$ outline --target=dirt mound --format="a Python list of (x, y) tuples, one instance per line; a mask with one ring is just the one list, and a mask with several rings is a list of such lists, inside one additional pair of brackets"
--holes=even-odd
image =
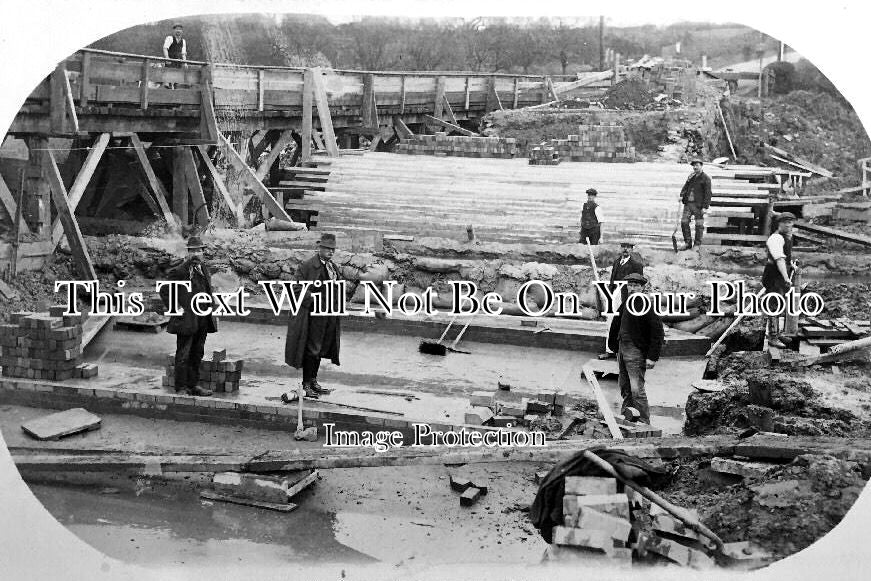
[(22, 311), (35, 311), (46, 310), (49, 305), (59, 302), (54, 292), (54, 281), (59, 280), (77, 280), (70, 256), (59, 254), (54, 256), (41, 270), (20, 272), (9, 285), (17, 294), (16, 298), (0, 300), (0, 323), (8, 321), (11, 313)]
[(812, 281), (804, 288), (805, 292), (816, 292), (824, 299), (824, 315), (834, 318), (843, 317), (868, 320), (871, 315), (871, 302), (868, 298), (871, 294), (871, 284), (866, 283), (834, 284), (823, 281)]
[(654, 102), (655, 94), (648, 90), (645, 83), (636, 79), (626, 79), (616, 84), (610, 88), (603, 102), (608, 108), (623, 109), (642, 109)]
[(856, 463), (844, 461), (828, 456), (805, 455), (798, 458), (763, 478), (749, 479), (736, 485), (713, 487), (702, 483), (697, 473), (704, 467), (697, 463), (683, 467), (662, 495), (679, 505), (698, 509), (704, 523), (721, 537), (725, 542), (750, 541), (770, 551), (778, 558), (786, 557), (807, 547), (834, 528), (856, 501), (864, 485), (860, 468)]

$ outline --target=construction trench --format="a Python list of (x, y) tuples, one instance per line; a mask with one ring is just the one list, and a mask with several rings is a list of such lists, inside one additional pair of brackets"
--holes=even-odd
[[(0, 212), (2, 228), (0, 431), (25, 482), (47, 510), (76, 535), (113, 558), (144, 565), (266, 563), (388, 563), (409, 571), (446, 563), (496, 562), (556, 566), (580, 562), (622, 567), (667, 566), (756, 569), (802, 550), (834, 528), (854, 503), (871, 473), (870, 256), (864, 191), (812, 193), (827, 171), (798, 157), (781, 164), (705, 163), (715, 185), (706, 243), (700, 250), (674, 251), (669, 238), (679, 216), (673, 203), (688, 172), (687, 157), (724, 154), (719, 80), (699, 75), (686, 105), (671, 96), (651, 110), (668, 125), (663, 143), (647, 152), (642, 145), (646, 115), (627, 105), (637, 70), (625, 66), (616, 85), (603, 76), (545, 89), (539, 105), (517, 90), (482, 84), (478, 113), (466, 79), (465, 111), (436, 80), (435, 110), (382, 116), (380, 128), (396, 134), (399, 145), (369, 130), (373, 147), (337, 149), (334, 143), (355, 144), (367, 133), (324, 107), (313, 82), (320, 132), (304, 142), (301, 166), (289, 166), (295, 148), (286, 128), (234, 132), (231, 140), (252, 140), (251, 156), (179, 146), (173, 139), (197, 134), (150, 134), (147, 158), (136, 134), (93, 131), (93, 144), (45, 159), (40, 144), (61, 148), (65, 131), (33, 138), (39, 112), (29, 103), (0, 156), (4, 185), (22, 213)], [(625, 236), (634, 240), (652, 292), (696, 294), (686, 315), (667, 316), (664, 356), (647, 374), (650, 426), (623, 420), (616, 359), (600, 360), (609, 323), (598, 314), (593, 279), (607, 279)], [(342, 318), (342, 366), (323, 364), (319, 380), (335, 391), (316, 400), (282, 402), (298, 389), (299, 373), (283, 362), (288, 313), (274, 314), (258, 280), (292, 280), (300, 263), (311, 257), (323, 231), (337, 234), (336, 266), (347, 286), (348, 315)], [(211, 396), (185, 396), (172, 386), (174, 339), (154, 284), (185, 256), (185, 235), (199, 225), (216, 292), (249, 291), (251, 315), (223, 317), (205, 345), (204, 385), (220, 388)], [(772, 217), (785, 210), (799, 213), (794, 246), (801, 268), (796, 290), (823, 296), (823, 313), (796, 318), (785, 348), (771, 347), (760, 316), (736, 320), (734, 300), (723, 317), (710, 317), (710, 281), (744, 281), (757, 293)], [(644, 464), (652, 498), (601, 468), (565, 477), (550, 543), (533, 523), (551, 468), (592, 450), (602, 459), (616, 451)], [(66, 315), (54, 282), (86, 278), (90, 271), (107, 292), (143, 293), (146, 313), (138, 316)], [(446, 341), (469, 323), (454, 351), (441, 357), (419, 352), (420, 342), (438, 340), (450, 321), (451, 281), (468, 281), (503, 298), (503, 314), (462, 317)], [(435, 290), (438, 315), (364, 312), (364, 282), (396, 281), (395, 295)], [(529, 316), (513, 300), (529, 280), (578, 296), (578, 308), (569, 316)], [(602, 245), (591, 247), (576, 242), (582, 191), (596, 186), (607, 217)], [(410, 445), (421, 424), (445, 433), (510, 433), (514, 446)], [(611, 109), (559, 109), (578, 84), (610, 99)], [(378, 126), (379, 84), (363, 78), (361, 108)], [(236, 131), (216, 95), (208, 135)], [(406, 445), (380, 450), (362, 438), (380, 431), (398, 432)], [(362, 440), (346, 448), (328, 445), (328, 426)], [(74, 95), (94, 54), (70, 68)], [(536, 286), (524, 309), (542, 308), (546, 295)], [(83, 126), (101, 112), (75, 101)], [(524, 446), (534, 432), (546, 435), (546, 446)], [(63, 205), (53, 230), (49, 200)], [(296, 438), (302, 428), (315, 428), (312, 441)], [(327, 74), (323, 100), (337, 94)], [(129, 171), (144, 160), (152, 169)]]

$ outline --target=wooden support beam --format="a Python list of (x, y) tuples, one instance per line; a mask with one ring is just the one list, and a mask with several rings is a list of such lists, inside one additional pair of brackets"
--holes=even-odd
[(443, 97), (444, 109), (444, 113), (446, 113), (448, 121), (455, 125), (458, 125), (458, 122), (450, 104), (446, 96)]
[(199, 152), (205, 166), (213, 182), (215, 188), (220, 193), (228, 207), (236, 219), (238, 223), (242, 222), (243, 218), (241, 214), (241, 207), (234, 202), (221, 176), (212, 162), (204, 145), (195, 146)]
[(551, 77), (547, 76), (546, 81), (547, 93), (550, 99), (554, 100), (558, 100), (560, 99), (558, 94), (552, 81)]
[(436, 78), (435, 93), (435, 98), (433, 108), (434, 109), (433, 116), (440, 119), (443, 117), (444, 111), (445, 93), (446, 79), (443, 75)]
[(496, 78), (492, 76), (488, 78), (488, 85), (485, 109), (488, 112), (498, 109), (503, 111), (503, 108), (496, 89)]
[(258, 69), (258, 111), (264, 111), (264, 105), (265, 83), (265, 69)]
[(370, 128), (377, 128), (379, 125), (374, 83), (375, 75), (370, 73), (363, 75), (363, 89), (361, 113), (363, 127)]
[(65, 71), (63, 78), (63, 85), (67, 110), (68, 117), (72, 125), (72, 129), (75, 133), (79, 133), (79, 124), (77, 115), (75, 109), (75, 105), (74, 98), (68, 76)]
[(72, 208), (71, 208), (61, 176), (52, 152), (48, 150), (42, 157), (43, 166), (48, 180), (52, 197), (78, 269), (79, 274), (85, 280), (98, 280), (86, 245), (80, 230)]
[(200, 87), (201, 103), (201, 111), (200, 132), (203, 138), (215, 143), (217, 143), (219, 131), (215, 114), (211, 80), (212, 76), (212, 65), (208, 65), (201, 69)]
[(184, 147), (179, 146), (172, 148), (173, 162), (172, 172), (173, 182), (172, 203), (173, 213), (177, 216), (182, 227), (188, 225), (188, 200), (189, 196), (184, 166), (183, 151)]
[(195, 160), (193, 155), (191, 146), (184, 146), (182, 149), (182, 164), (189, 193), (190, 191), (191, 202), (195, 212), (193, 219), (193, 223), (198, 229), (203, 230), (210, 224), (211, 220)]
[(378, 146), (381, 141), (381, 137), (380, 134), (376, 134), (373, 138), (368, 149), (371, 153), (372, 152), (376, 151)]
[(519, 95), (519, 79), (515, 76), (514, 81), (513, 100), (512, 109), (516, 109), (518, 107)]
[(220, 136), (222, 142), (225, 147), (225, 154), (227, 158), (231, 163), (241, 174), (241, 176), (251, 188), (272, 215), (282, 220), (292, 221), (290, 217), (272, 195), (242, 158), (235, 150), (225, 136)]
[[(74, 213), (91, 179), (108, 144), (110, 136), (108, 133), (103, 133), (98, 137), (90, 148), (86, 158), (68, 193), (65, 193), (68, 205)], [(52, 244), (52, 249), (56, 248), (63, 238), (64, 228), (59, 215), (53, 221), (51, 238)]]
[(406, 100), (406, 78), (404, 74), (400, 78), (400, 87), (401, 85), (400, 94), (400, 108), (399, 115), (403, 114), (405, 110)]
[(64, 93), (64, 79), (66, 75), (65, 63), (61, 62), (56, 68), (52, 75), (49, 82), (50, 88), (50, 129), (52, 133), (59, 134), (65, 132), (66, 107), (66, 101)]
[(19, 264), (19, 251), (20, 247), (22, 224), (26, 229), (26, 222), (23, 218), (24, 194), (24, 171), (22, 168), (19, 187), (16, 211), (12, 216), (13, 229), (12, 250), (12, 275), (15, 276), (17, 272)]
[(470, 105), (470, 81), (469, 77), (466, 77), (464, 87), (464, 110), (468, 112)]
[(474, 137), (478, 137), (479, 134), (450, 123), (441, 119), (436, 119), (435, 117), (425, 114), (423, 116), (426, 121), (440, 125), (452, 131), (460, 133), (463, 135)]
[(148, 109), (149, 99), (150, 62), (149, 58), (142, 61), (140, 84), (140, 108), (144, 110)]
[(291, 130), (285, 130), (280, 135), (278, 139), (273, 145), (269, 153), (263, 162), (258, 167), (255, 174), (261, 181), (265, 178), (274, 162), (277, 160), (280, 154), (289, 144), (293, 142)]
[(314, 79), (314, 71), (311, 69), (305, 69), (304, 74), (303, 101), (302, 120), (302, 128), (301, 132), (302, 140), (301, 163), (309, 162), (311, 159), (311, 143), (313, 106), (314, 90), (313, 91)]
[[(11, 192), (0, 174), (0, 201), (10, 218), (10, 223), (14, 225), (16, 217), (20, 212), (17, 204)], [(20, 221), (20, 228), (23, 233), (29, 234), (30, 230), (23, 217)]]
[(326, 150), (325, 144), (317, 130), (313, 130), (311, 136), (317, 148), (322, 151)]
[(413, 133), (410, 129), (398, 115), (393, 117), (393, 125), (399, 135), (400, 139), (410, 139), (414, 137)]
[(79, 99), (80, 107), (85, 108), (88, 104), (88, 96), (90, 88), (90, 77), (91, 61), (92, 55), (88, 52), (84, 52), (82, 55), (82, 70), (79, 79), (80, 92)]
[(171, 229), (178, 229), (180, 226), (171, 212), (167, 199), (167, 194), (163, 185), (157, 177), (152, 168), (142, 144), (137, 134), (131, 133), (129, 136), (133, 147), (149, 185), (163, 217)]
[(312, 76), (313, 96), (318, 112), (321, 129), (328, 154), (332, 157), (339, 157), (339, 152), (335, 137), (329, 106), (327, 94), (323, 81), (321, 68), (314, 68)]
[(823, 226), (816, 225), (801, 221), (795, 222), (795, 228), (822, 235), (833, 237), (842, 240), (866, 246), (871, 246), (871, 237), (861, 235)]

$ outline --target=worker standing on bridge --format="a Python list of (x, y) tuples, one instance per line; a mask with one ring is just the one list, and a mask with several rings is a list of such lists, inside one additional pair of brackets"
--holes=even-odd
[(587, 200), (583, 205), (580, 221), (580, 237), (579, 242), (584, 245), (588, 240), (590, 245), (599, 245), (601, 236), (601, 225), (603, 221), (601, 210), (596, 201), (598, 193), (593, 187), (586, 190)]
[(695, 218), (695, 246), (700, 248), (704, 232), (704, 217), (709, 208), (712, 196), (711, 179), (702, 169), (704, 161), (695, 157), (691, 162), (693, 172), (686, 181), (681, 191), (680, 196), (683, 206), (683, 210), (680, 223), (685, 244), (684, 250), (692, 250), (693, 242), (690, 226), (690, 219)]
[(647, 370), (654, 367), (659, 358), (664, 341), (664, 331), (662, 321), (652, 308), (640, 315), (633, 314), (627, 307), (633, 300), (632, 295), (642, 293), (648, 281), (642, 274), (632, 273), (625, 277), (630, 295), (628, 300), (621, 305), (609, 331), (608, 347), (617, 353), (619, 374), (618, 383), (623, 399), (621, 411), (626, 419), (650, 424), (649, 407), (645, 389), (645, 375)]
[(339, 280), (338, 268), (332, 260), (336, 247), (335, 234), (323, 233), (319, 241), (317, 254), (310, 259), (300, 264), (296, 273), (296, 281), (319, 281), (316, 288), (310, 288), (303, 297), (299, 311), (289, 319), (285, 350), (285, 363), (297, 369), (302, 368), (302, 384), (306, 396), (315, 398), (329, 394), (330, 390), (323, 388), (317, 381), (318, 371), (322, 358), (329, 358), (334, 365), (339, 365), (339, 358), (341, 330), (339, 317), (332, 315), (312, 315), (315, 294), (326, 295), (326, 290), (321, 282)]
[[(176, 23), (173, 27), (173, 33), (165, 38), (163, 46), (163, 54), (166, 59), (174, 59), (177, 61), (182, 61), (187, 59), (186, 44), (183, 34), (183, 26)], [(179, 68), (183, 67), (183, 63), (170, 61), (166, 63), (166, 67)]]

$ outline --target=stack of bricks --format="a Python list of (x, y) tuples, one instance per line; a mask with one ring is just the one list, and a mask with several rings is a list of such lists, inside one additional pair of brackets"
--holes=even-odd
[(80, 363), (82, 351), (82, 325), (87, 315), (71, 316), (63, 316), (64, 306), (52, 306), (48, 314), (36, 314), (28, 312), (18, 312), (11, 315), (10, 323), (0, 326), (0, 361), (3, 376), (21, 378), (49, 380), (66, 380), (74, 378), (91, 378), (97, 375), (98, 369), (96, 365)]
[(563, 391), (557, 391), (537, 394), (536, 399), (531, 399), (510, 391), (501, 389), (495, 392), (489, 391), (478, 391), (472, 393), (469, 400), (470, 408), (465, 414), (465, 424), (472, 425), (481, 425), (499, 427), (511, 427), (526, 426), (544, 416), (550, 415), (559, 416), (563, 414), (568, 401), (567, 393)]
[(396, 149), (397, 153), (416, 155), (444, 156), (478, 158), (513, 158), (517, 152), (517, 143), (515, 138), (484, 137), (450, 136), (442, 132), (435, 135), (416, 135), (411, 139), (398, 145)]
[[(220, 393), (230, 393), (238, 391), (244, 363), (243, 359), (226, 359), (226, 349), (214, 351), (211, 360), (204, 360), (200, 362), (198, 387)], [(175, 389), (175, 353), (170, 353), (167, 357), (166, 375), (161, 379), (163, 386)]]
[(531, 148), (529, 151), (528, 161), (529, 165), (559, 165), (560, 161), (561, 161), (559, 153), (557, 153), (554, 147), (544, 145)]
[(634, 162), (636, 158), (635, 149), (625, 135), (623, 127), (615, 122), (607, 122), (597, 125), (580, 124), (578, 135), (569, 135), (567, 139), (554, 139), (547, 142), (548, 146), (553, 147), (557, 154), (563, 159), (575, 162)]

